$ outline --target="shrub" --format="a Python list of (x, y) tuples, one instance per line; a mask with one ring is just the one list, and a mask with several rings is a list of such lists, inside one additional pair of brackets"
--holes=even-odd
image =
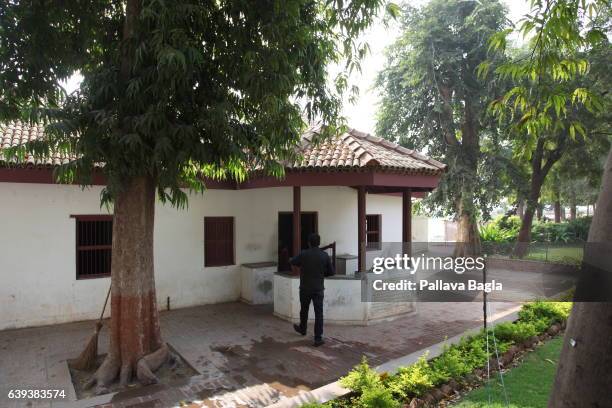
[(565, 243), (572, 242), (576, 240), (571, 227), (568, 223), (553, 223), (547, 222), (534, 223), (532, 227), (532, 239), (536, 242), (544, 242)]
[(484, 333), (480, 335), (471, 337), (463, 337), (457, 347), (461, 350), (465, 363), (473, 369), (478, 367), (482, 367), (487, 361), (489, 356), (487, 354)]
[(538, 333), (533, 323), (519, 321), (514, 323), (510, 322), (506, 322), (496, 325), (492, 331), (494, 332), (495, 338), (502, 342), (519, 343), (524, 341)]
[(458, 378), (472, 371), (474, 367), (472, 367), (465, 359), (459, 348), (452, 346), (449, 347), (445, 346), (442, 353), (437, 358), (433, 359), (430, 365), (432, 370), (431, 379), (435, 386), (451, 379)]
[(359, 399), (359, 405), (364, 408), (396, 408), (400, 406), (400, 403), (394, 399), (391, 391), (381, 385), (373, 388), (365, 389), (363, 393)]
[(582, 217), (575, 220), (560, 223), (542, 222), (534, 223), (532, 230), (532, 239), (537, 242), (553, 242), (558, 243), (579, 242), (583, 242), (587, 240), (592, 217)]
[(369, 366), (365, 355), (362, 359), (361, 363), (356, 366), (344, 377), (340, 378), (340, 384), (344, 387), (349, 389), (357, 393), (362, 393), (365, 389), (369, 389), (379, 387), (381, 383), (380, 375)]
[(452, 378), (458, 378), (470, 372), (474, 369), (468, 362), (466, 362), (460, 350), (455, 347), (449, 347), (437, 358), (432, 361), (431, 366), (434, 373), (433, 378), (436, 385), (440, 384), (449, 380)]
[[(592, 217), (582, 217), (575, 220), (561, 223), (543, 222), (534, 222), (532, 228), (531, 234), (533, 242), (550, 242), (559, 243), (582, 242), (587, 240)], [(515, 242), (519, 231), (521, 222), (519, 216), (501, 216), (480, 227), (480, 237), (482, 242), (487, 243), (506, 243)]]
[(592, 217), (581, 217), (569, 222), (571, 228), (577, 241), (587, 241), (590, 225), (591, 225)]
[(511, 231), (517, 235), (521, 225), (521, 220), (519, 216), (513, 215), (511, 216), (505, 215), (499, 217), (494, 220), (498, 226), (502, 229)]
[(519, 216), (508, 216), (504, 215), (496, 218), (490, 222), (480, 227), (480, 237), (482, 242), (499, 243), (506, 243), (513, 242), (516, 240), (521, 223)]
[(491, 222), (480, 227), (480, 238), (482, 242), (504, 243), (509, 242), (515, 239), (516, 235), (511, 231), (500, 228), (497, 224)]
[[(445, 347), (439, 356), (428, 362), (426, 353), (410, 366), (400, 368), (396, 374), (390, 375), (386, 373), (381, 375), (370, 368), (365, 357), (344, 377), (340, 379), (340, 384), (356, 393), (355, 397), (338, 399), (324, 404), (311, 403), (302, 407), (309, 408), (346, 408), (350, 407), (371, 408), (397, 408), (401, 405), (398, 399), (405, 400), (423, 395), (433, 387), (452, 379), (458, 379), (478, 368), (484, 367), (494, 351), (492, 340), (494, 332), (499, 355), (503, 353), (514, 343), (519, 343), (548, 329), (550, 325), (566, 320), (571, 310), (572, 302), (553, 302), (538, 301), (523, 305), (519, 313), (519, 319), (515, 322), (500, 323), (486, 333), (482, 330), (479, 334), (462, 338), (458, 344)], [(489, 348), (487, 354), (486, 338), (489, 334)]]
[(535, 326), (538, 332), (542, 332), (547, 329), (550, 325), (564, 321), (568, 318), (571, 310), (572, 304), (571, 302), (558, 302), (536, 301), (524, 305), (518, 313), (520, 321), (529, 322)]
[(402, 367), (398, 370), (397, 374), (389, 378), (388, 385), (393, 394), (401, 397), (405, 399), (414, 396), (419, 396), (434, 385), (431, 377), (432, 371), (427, 360), (427, 352), (419, 358), (417, 362), (407, 367)]

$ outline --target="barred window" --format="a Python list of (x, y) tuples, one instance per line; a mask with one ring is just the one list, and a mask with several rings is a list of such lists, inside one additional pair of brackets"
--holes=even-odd
[(113, 220), (112, 215), (78, 215), (73, 217), (76, 219), (76, 269), (77, 279), (81, 279), (103, 277), (108, 277), (111, 273), (112, 227)]
[(366, 215), (366, 248), (369, 250), (381, 250), (381, 214), (373, 214), (371, 215)]

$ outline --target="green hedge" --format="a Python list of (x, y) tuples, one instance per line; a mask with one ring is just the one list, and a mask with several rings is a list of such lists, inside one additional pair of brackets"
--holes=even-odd
[[(532, 242), (538, 242), (566, 243), (577, 242), (585, 242), (588, 237), (588, 233), (591, 222), (591, 217), (582, 217), (575, 220), (561, 223), (545, 222), (534, 222), (532, 229)], [(520, 219), (516, 216), (501, 216), (480, 227), (480, 239), (484, 242), (501, 244), (515, 242), (517, 238), (520, 225)]]
[(416, 363), (406, 367), (401, 367), (394, 375), (379, 374), (368, 365), (366, 358), (345, 376), (340, 379), (341, 386), (352, 390), (351, 397), (342, 398), (323, 404), (307, 404), (302, 407), (315, 408), (327, 407), (332, 408), (356, 407), (367, 408), (397, 408), (414, 397), (420, 397), (433, 388), (453, 380), (459, 381), (474, 370), (485, 366), (494, 353), (491, 340), (494, 334), (499, 353), (504, 353), (511, 345), (519, 344), (532, 337), (544, 333), (552, 324), (566, 321), (571, 309), (571, 302), (551, 302), (537, 301), (523, 306), (519, 313), (518, 321), (501, 323), (489, 330), (489, 349), (487, 353), (486, 336), (484, 330), (475, 335), (463, 337), (459, 343), (445, 346), (443, 352), (438, 356), (428, 361), (426, 352)]

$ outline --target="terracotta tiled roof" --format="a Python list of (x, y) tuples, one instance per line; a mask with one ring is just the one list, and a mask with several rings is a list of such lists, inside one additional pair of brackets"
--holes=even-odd
[[(319, 143), (314, 142), (319, 128), (310, 128), (302, 137), (301, 143), (298, 149), (302, 158), (286, 166), (294, 170), (346, 170), (370, 167), (376, 167), (389, 170), (423, 174), (438, 174), (444, 171), (446, 165), (410, 149), (405, 148), (381, 138), (352, 129), (343, 134)], [(44, 137), (44, 127), (40, 125), (29, 126), (16, 122), (8, 124), (0, 124), (0, 163), (4, 162), (1, 149), (8, 147), (15, 146)], [(66, 163), (75, 158), (62, 154), (55, 154), (51, 157), (43, 160), (38, 160), (31, 156), (27, 157), (26, 166), (55, 166)]]
[[(28, 125), (18, 122), (12, 122), (8, 124), (0, 124), (0, 164), (5, 162), (2, 151), (4, 148), (17, 146), (25, 143), (43, 138), (44, 134), (44, 126), (40, 125)], [(68, 162), (76, 157), (60, 153), (54, 153), (51, 157), (40, 160), (28, 155), (26, 158), (25, 166), (57, 166)]]
[(341, 169), (373, 167), (417, 173), (436, 174), (443, 172), (446, 166), (442, 163), (417, 152), (403, 147), (384, 139), (352, 129), (345, 133), (317, 144), (315, 140), (318, 133), (317, 128), (312, 128), (302, 136), (302, 142), (300, 147), (301, 159), (287, 167), (294, 169)]

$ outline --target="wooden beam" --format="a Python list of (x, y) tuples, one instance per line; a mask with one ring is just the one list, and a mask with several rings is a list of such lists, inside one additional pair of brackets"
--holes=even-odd
[[(305, 171), (301, 172), (287, 172), (283, 179), (258, 175), (254, 175), (248, 180), (242, 183), (237, 183), (232, 180), (225, 180), (203, 179), (206, 189), (217, 189), (234, 190), (275, 187), (306, 186), (354, 186), (363, 185), (367, 186), (367, 192), (374, 193), (398, 192), (407, 187), (411, 188), (414, 193), (421, 191), (430, 191), (437, 187), (441, 175), (417, 175), (386, 173), (373, 170), (366, 170), (362, 171), (328, 172)], [(54, 168), (50, 167), (0, 167), (0, 182), (33, 183), (54, 184), (53, 172)], [(93, 185), (106, 185), (106, 180), (102, 171), (94, 170)]]
[(366, 268), (366, 190), (365, 186), (359, 186), (357, 190), (358, 190), (358, 212), (357, 216), (358, 222), (358, 272), (365, 272)]
[(411, 256), (411, 246), (410, 244), (412, 240), (412, 205), (411, 201), (412, 197), (412, 193), (411, 189), (405, 189), (402, 193), (402, 232), (403, 252), (409, 256)]
[(441, 175), (421, 175), (401, 174), (378, 172), (373, 169), (358, 171), (332, 172), (312, 171), (297, 172), (289, 171), (285, 173), (285, 177), (281, 179), (275, 177), (255, 175), (245, 182), (238, 185), (238, 189), (292, 186), (357, 186), (361, 185), (368, 186), (383, 186), (403, 188), (408, 187), (414, 189), (431, 190), (437, 187)]
[(301, 186), (294, 186), (293, 189), (293, 253), (293, 257), (299, 254), (301, 250)]

